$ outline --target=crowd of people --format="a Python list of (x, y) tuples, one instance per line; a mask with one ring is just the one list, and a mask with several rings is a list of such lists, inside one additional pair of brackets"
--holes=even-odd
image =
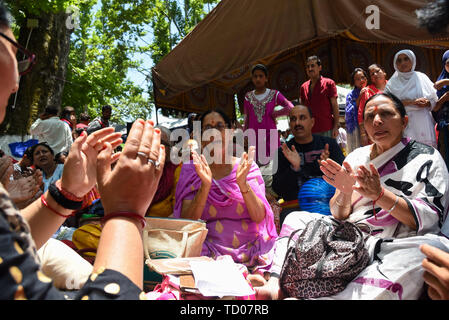
[[(351, 75), (352, 92), (347, 96), (345, 119), (347, 136), (346, 151), (336, 138), (341, 135), (336, 83), (321, 75), (323, 66), (318, 56), (310, 56), (305, 63), (309, 80), (298, 86), (299, 103), (293, 104), (279, 91), (268, 88), (269, 70), (263, 65), (257, 65), (250, 71), (255, 89), (246, 94), (244, 102), (244, 124), (233, 122), (223, 110), (212, 108), (201, 115), (189, 116), (189, 160), (175, 165), (171, 152), (174, 147), (170, 130), (149, 120), (136, 119), (125, 139), (110, 126), (112, 106), (102, 106), (101, 116), (92, 120), (85, 112), (77, 117), (75, 108), (48, 106), (31, 126), (30, 133), (40, 141), (26, 150), (22, 158), (15, 163), (3, 153), (0, 159), (0, 269), (1, 299), (147, 299), (144, 283), (144, 260), (142, 234), (147, 216), (170, 217), (205, 221), (208, 232), (200, 255), (215, 258), (229, 256), (249, 271), (248, 279), (254, 287), (256, 299), (288, 299), (279, 282), (292, 233), (305, 228), (307, 224), (318, 219), (346, 221), (363, 225), (365, 246), (371, 257), (369, 265), (342, 291), (328, 299), (414, 299), (423, 298), (444, 299), (449, 298), (449, 286), (446, 279), (449, 272), (449, 225), (445, 223), (449, 205), (447, 122), (449, 106), (449, 51), (444, 54), (441, 74), (434, 84), (425, 74), (416, 71), (416, 58), (412, 50), (401, 50), (394, 58), (395, 73), (390, 79), (380, 65), (372, 64), (367, 71), (357, 67)], [(15, 53), (20, 49), (11, 30), (7, 10), (0, 5), (0, 122), (3, 121), (9, 96), (18, 89), (19, 69)], [(299, 194), (312, 179), (332, 189), (332, 195), (325, 199), (328, 214), (305, 210)], [(87, 259), (76, 245), (93, 224), (101, 232), (94, 246), (94, 260)], [(238, 153), (234, 141), (225, 133), (239, 129), (263, 132), (243, 145), (243, 153)], [(193, 121), (197, 121), (202, 132), (216, 130), (219, 140), (195, 141)], [(288, 115), (289, 131), (278, 133), (276, 118)], [(202, 150), (212, 144), (215, 162), (208, 161)], [(93, 221), (82, 224), (83, 216), (94, 217)], [(323, 198), (323, 192), (316, 190), (314, 198)], [(382, 279), (382, 285), (377, 284), (371, 279)]]

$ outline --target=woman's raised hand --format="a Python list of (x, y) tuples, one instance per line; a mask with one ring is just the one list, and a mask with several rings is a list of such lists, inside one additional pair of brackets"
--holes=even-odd
[(211, 186), (212, 182), (212, 173), (208, 163), (204, 155), (199, 155), (196, 151), (192, 151), (193, 163), (195, 167), (196, 172), (198, 175), (204, 187), (208, 188)]
[(357, 171), (356, 180), (360, 186), (355, 186), (354, 189), (363, 196), (371, 199), (376, 200), (382, 192), (382, 188), (380, 180), (380, 176), (376, 168), (373, 164), (370, 164), (370, 171), (364, 166), (359, 167)]
[(336, 162), (331, 159), (321, 161), (320, 166), (321, 171), (324, 173), (323, 179), (328, 183), (345, 194), (350, 195), (352, 194), (354, 185), (356, 180), (355, 175), (351, 167), (347, 162), (343, 162), (343, 167)]
[(236, 172), (236, 180), (237, 184), (241, 189), (245, 187), (247, 182), (247, 177), (250, 170), (253, 162), (254, 160), (255, 147), (251, 146), (249, 150), (250, 156), (245, 152), (242, 156)]
[(99, 190), (102, 200), (106, 215), (113, 212), (127, 212), (136, 213), (144, 216), (153, 198), (158, 186), (162, 174), (165, 161), (165, 146), (161, 145), (161, 133), (160, 129), (154, 128), (154, 122), (150, 120), (145, 121), (141, 119), (137, 119), (133, 125), (129, 133), (127, 141), (124, 148), (114, 169), (111, 169), (111, 165), (115, 159), (112, 154), (113, 146), (109, 141), (105, 142), (106, 147), (100, 152), (97, 165), (98, 183)]
[[(80, 198), (87, 194), (95, 185), (97, 181), (97, 158), (101, 150), (104, 149), (105, 143), (109, 143), (114, 149), (122, 143), (121, 133), (115, 133), (114, 128), (110, 127), (95, 132), (88, 136), (85, 130), (73, 143), (68, 156), (64, 165), (64, 169), (61, 181), (61, 187), (65, 190)], [(113, 156), (114, 161), (118, 160), (119, 153)]]

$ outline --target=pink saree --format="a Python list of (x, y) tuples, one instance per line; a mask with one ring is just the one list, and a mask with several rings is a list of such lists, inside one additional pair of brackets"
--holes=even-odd
[[(258, 224), (251, 220), (241, 193), (236, 182), (236, 171), (240, 160), (238, 160), (230, 175), (219, 180), (213, 180), (210, 192), (201, 219), (207, 223), (208, 234), (202, 249), (202, 255), (214, 258), (223, 255), (230, 255), (236, 263), (240, 263), (246, 266), (250, 272), (260, 271), (262, 273), (269, 270), (274, 256), (274, 246), (278, 235), (276, 231), (272, 209), (265, 196), (265, 185), (258, 167), (254, 162), (247, 177), (248, 182), (252, 189), (264, 204), (266, 214), (264, 220)], [(183, 165), (176, 191), (176, 202), (174, 212), (175, 219), (181, 217), (182, 200), (193, 200), (202, 183), (196, 172), (193, 163), (189, 162)]]

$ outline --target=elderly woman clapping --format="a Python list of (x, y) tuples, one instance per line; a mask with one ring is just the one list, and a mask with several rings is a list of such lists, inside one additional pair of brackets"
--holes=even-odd
[(341, 220), (360, 221), (367, 223), (375, 231), (375, 235), (379, 237), (406, 237), (413, 234), (437, 233), (439, 229), (439, 221), (444, 215), (448, 199), (445, 194), (448, 187), (447, 180), (448, 174), (441, 156), (434, 148), (407, 138), (403, 138), (403, 133), (408, 123), (408, 117), (400, 100), (395, 96), (388, 94), (379, 94), (370, 99), (366, 105), (364, 116), (365, 127), (370, 138), (374, 144), (356, 150), (347, 157), (343, 168), (328, 160), (322, 164), (326, 181), (337, 188), (337, 192), (331, 200), (331, 209), (334, 217)]
[[(370, 254), (372, 261), (343, 291), (331, 297), (333, 299), (417, 299), (421, 293), (423, 286), (421, 262), (423, 258), (418, 245), (434, 240), (430, 235), (437, 235), (448, 208), (448, 172), (441, 156), (433, 147), (402, 137), (409, 121), (403, 104), (396, 96), (386, 93), (381, 93), (372, 97), (367, 101), (364, 113), (364, 123), (366, 131), (373, 144), (357, 149), (347, 156), (342, 166), (329, 159), (320, 163), (326, 181), (337, 189), (330, 203), (333, 218), (356, 223), (365, 234), (365, 246)], [(316, 214), (307, 212), (296, 212), (289, 215), (284, 223), (291, 231), (303, 228), (309, 221), (322, 218)], [(279, 241), (276, 245), (276, 256), (272, 272), (279, 272), (287, 247), (285, 242)], [(260, 291), (260, 297), (276, 297), (281, 293), (278, 284), (270, 279), (269, 285)]]

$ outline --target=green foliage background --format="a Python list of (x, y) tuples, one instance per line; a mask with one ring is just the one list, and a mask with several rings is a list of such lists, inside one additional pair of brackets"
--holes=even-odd
[[(71, 35), (71, 45), (68, 62), (66, 79), (61, 79), (65, 84), (62, 99), (62, 107), (69, 105), (75, 107), (79, 113), (87, 111), (92, 118), (98, 115), (102, 105), (110, 104), (114, 107), (112, 122), (124, 124), (128, 120), (133, 120), (139, 117), (149, 118), (154, 107), (151, 77), (151, 68), (173, 49), (205, 16), (220, 0), (59, 0), (6, 0), (15, 21), (13, 30), (17, 33), (20, 27), (27, 23), (27, 18), (38, 17), (64, 12), (70, 13), (75, 12), (70, 18), (78, 24)], [(142, 86), (131, 81), (128, 74), (131, 70), (142, 74), (147, 81)], [(179, 115), (166, 110), (165, 115)], [(135, 56), (144, 57), (136, 60)]]

